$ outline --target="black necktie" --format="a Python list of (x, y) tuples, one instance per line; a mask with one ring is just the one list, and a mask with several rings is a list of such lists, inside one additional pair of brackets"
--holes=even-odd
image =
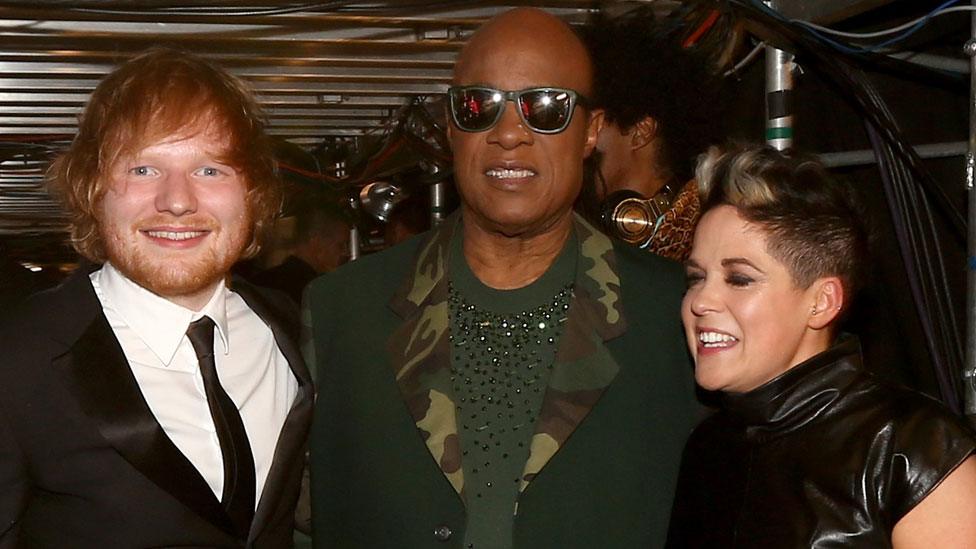
[(250, 447), (239, 411), (220, 384), (216, 369), (214, 354), (214, 321), (205, 316), (189, 325), (187, 335), (196, 353), (203, 379), (210, 412), (214, 422), (222, 454), (224, 479), (221, 502), (243, 538), (247, 537), (253, 516), (255, 501), (255, 467)]

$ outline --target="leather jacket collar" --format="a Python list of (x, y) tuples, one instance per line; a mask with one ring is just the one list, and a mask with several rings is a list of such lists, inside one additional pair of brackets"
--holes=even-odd
[(842, 336), (832, 347), (797, 365), (776, 378), (753, 390), (745, 393), (723, 393), (720, 401), (722, 406), (733, 419), (746, 427), (746, 438), (758, 442), (771, 439), (793, 431), (827, 414), (831, 406), (841, 395), (844, 387), (848, 385), (858, 376), (861, 369), (860, 343), (854, 336)]

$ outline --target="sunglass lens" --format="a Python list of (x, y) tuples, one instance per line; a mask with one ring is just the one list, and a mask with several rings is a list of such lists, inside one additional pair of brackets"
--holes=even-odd
[(524, 117), (528, 124), (538, 131), (549, 132), (560, 130), (565, 127), (571, 114), (570, 106), (571, 98), (567, 92), (555, 90), (539, 90), (523, 93), (520, 99), (520, 106)]
[(452, 106), (456, 123), (462, 129), (468, 131), (481, 131), (488, 128), (495, 121), (499, 109), (505, 102), (504, 96), (497, 92), (483, 89), (461, 89), (452, 91)]

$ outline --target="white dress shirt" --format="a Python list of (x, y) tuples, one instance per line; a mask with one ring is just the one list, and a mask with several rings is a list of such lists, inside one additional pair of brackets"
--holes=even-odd
[(107, 262), (103, 268), (89, 275), (105, 315), (121, 346), (148, 406), (166, 434), (202, 475), (219, 500), (222, 494), (224, 478), (221, 449), (208, 404), (196, 354), (185, 334), (190, 323), (207, 315), (215, 322), (215, 361), (221, 385), (239, 409), (254, 457), (256, 486), (255, 504), (259, 503), (282, 426), (297, 393), (297, 381), (276, 344), (270, 327), (247, 306), (243, 299), (221, 283), (202, 311), (195, 312), (173, 303), (143, 288), (127, 278)]

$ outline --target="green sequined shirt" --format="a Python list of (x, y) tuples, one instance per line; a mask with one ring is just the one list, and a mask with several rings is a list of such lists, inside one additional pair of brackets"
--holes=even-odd
[(460, 228), (452, 240), (449, 268), (449, 302), (452, 379), (458, 410), (459, 435), (465, 479), (464, 494), (467, 518), (464, 547), (478, 549), (506, 549), (512, 546), (514, 514), (522, 471), (529, 454), (529, 447), (564, 322), (568, 312), (578, 253), (576, 237), (572, 235), (551, 267), (537, 280), (526, 287), (514, 290), (497, 290), (484, 285), (471, 271), (464, 258)]

